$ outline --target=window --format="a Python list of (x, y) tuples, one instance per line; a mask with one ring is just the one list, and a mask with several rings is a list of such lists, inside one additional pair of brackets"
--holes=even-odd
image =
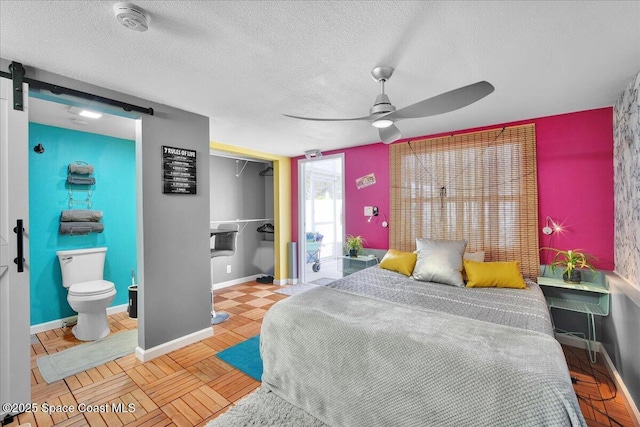
[(391, 179), (390, 244), (392, 248), (408, 251), (415, 250), (415, 238), (448, 239), (467, 239), (467, 252), (483, 250), (487, 261), (520, 260), (522, 275), (535, 278), (539, 269), (535, 135), (534, 125), (527, 125), (437, 138), (412, 141), (391, 146)]

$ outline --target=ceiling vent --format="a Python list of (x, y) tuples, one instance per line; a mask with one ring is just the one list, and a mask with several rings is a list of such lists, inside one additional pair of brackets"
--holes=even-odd
[(143, 32), (148, 30), (150, 19), (149, 15), (141, 8), (130, 3), (118, 3), (113, 6), (116, 19), (122, 25), (132, 30)]

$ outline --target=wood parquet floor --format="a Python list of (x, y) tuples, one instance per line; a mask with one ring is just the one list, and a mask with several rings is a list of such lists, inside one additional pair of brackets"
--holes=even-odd
[[(40, 333), (32, 337), (31, 354), (31, 376), (32, 400), (42, 409), (47, 404), (49, 409), (65, 405), (74, 408), (74, 412), (55, 412), (48, 414), (41, 411), (17, 415), (8, 426), (13, 427), (28, 423), (33, 427), (66, 426), (114, 427), (119, 426), (203, 426), (257, 388), (260, 383), (216, 358), (216, 353), (259, 334), (262, 318), (271, 305), (287, 296), (275, 293), (279, 286), (251, 282), (215, 291), (215, 309), (232, 314), (226, 322), (214, 326), (214, 336), (143, 363), (132, 354), (50, 384), (46, 383), (39, 373), (36, 360), (40, 356), (57, 352), (81, 343), (71, 334), (71, 328), (60, 328)], [(634, 426), (621, 394), (617, 393), (602, 361), (592, 366), (585, 351), (563, 346), (571, 373), (580, 380), (574, 387), (579, 397), (581, 407), (589, 426)], [(112, 333), (137, 328), (137, 320), (129, 318), (125, 312), (108, 317)], [(109, 408), (119, 404), (124, 408), (136, 410), (119, 412), (102, 410), (106, 404)], [(97, 411), (78, 412), (80, 402)]]

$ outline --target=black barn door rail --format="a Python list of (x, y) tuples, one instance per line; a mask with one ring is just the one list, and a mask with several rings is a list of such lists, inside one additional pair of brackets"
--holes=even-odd
[(0, 71), (0, 77), (2, 77), (13, 80), (13, 105), (15, 110), (23, 110), (24, 104), (22, 89), (22, 82), (29, 83), (30, 88), (47, 90), (57, 95), (62, 94), (70, 95), (85, 99), (120, 108), (128, 112), (134, 111), (150, 115), (154, 115), (154, 108), (147, 108), (134, 105), (92, 94), (25, 77), (25, 69), (21, 63), (16, 62), (12, 62), (9, 66), (10, 73), (2, 71)]

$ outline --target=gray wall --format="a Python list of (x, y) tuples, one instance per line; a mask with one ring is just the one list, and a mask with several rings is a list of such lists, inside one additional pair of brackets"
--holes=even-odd
[[(245, 160), (241, 160), (237, 168), (235, 159), (217, 156), (210, 156), (210, 174), (211, 190), (210, 209), (211, 221), (225, 221), (239, 219), (273, 218), (273, 177), (258, 175), (266, 167), (266, 163), (249, 161), (238, 178), (235, 171), (241, 170)], [(240, 231), (235, 255), (227, 257), (217, 257), (212, 259), (212, 283), (216, 284), (259, 274), (273, 274), (274, 263), (273, 234), (260, 233), (256, 231), (263, 222), (239, 223)], [(226, 273), (227, 264), (231, 266), (231, 273)]]
[[(209, 239), (209, 121), (206, 117), (71, 79), (23, 64), (26, 68), (27, 77), (145, 107), (151, 107), (156, 111), (154, 116), (140, 115), (142, 143), (136, 143), (137, 183), (138, 270), (139, 292), (138, 323), (139, 335), (138, 342), (141, 349), (148, 349), (206, 328), (210, 326)], [(197, 151), (197, 195), (189, 196), (168, 195), (162, 194), (161, 177), (161, 145), (175, 146)], [(10, 62), (0, 58), (0, 68), (6, 71)], [(121, 109), (105, 108), (110, 113), (126, 115)]]
[[(209, 170), (208, 166), (209, 138), (209, 121), (206, 117), (153, 104), (156, 114), (142, 118), (142, 144), (137, 145), (137, 164), (142, 177), (138, 191), (138, 215), (143, 217), (138, 226), (138, 266), (143, 265), (142, 286), (142, 316), (139, 320), (140, 342), (142, 348), (150, 348), (197, 331), (210, 327), (211, 304), (209, 278)], [(171, 195), (162, 193), (162, 145), (196, 150), (197, 195)]]
[(629, 283), (612, 273), (609, 281), (611, 293), (611, 314), (602, 321), (603, 330), (601, 341), (621, 376), (637, 407), (640, 407), (640, 291)]

